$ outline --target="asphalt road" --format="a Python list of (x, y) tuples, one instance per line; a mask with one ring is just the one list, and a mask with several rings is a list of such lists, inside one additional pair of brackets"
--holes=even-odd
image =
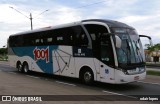
[[(150, 97), (154, 97), (151, 95), (159, 95), (159, 100), (160, 98), (160, 83), (156, 83), (156, 84), (152, 83), (136, 82), (127, 84), (119, 85), (106, 84), (102, 83), (95, 82), (92, 86), (88, 86), (83, 84), (77, 79), (62, 77), (45, 74), (37, 73), (33, 72), (28, 75), (22, 73), (16, 72), (18, 71), (14, 68), (10, 67), (8, 64), (4, 63), (0, 63), (0, 95), (23, 95), (21, 96), (30, 95), (55, 95), (49, 97), (59, 97), (58, 94), (61, 97), (65, 98), (61, 98), (60, 101), (52, 102), (35, 102), (33, 103), (35, 104), (54, 103), (59, 104), (61, 103), (74, 104), (78, 103), (83, 104), (87, 103), (88, 104), (106, 104), (107, 101), (111, 104), (150, 104), (155, 103), (159, 104), (159, 102), (154, 102), (132, 101), (128, 101), (125, 99), (131, 100), (135, 100), (137, 99), (137, 95), (139, 95)], [(72, 97), (74, 101), (63, 101), (66, 97)], [(112, 100), (121, 100), (121, 98), (127, 101), (120, 101), (122, 102), (116, 101), (112, 102)], [(0, 103), (7, 104), (11, 104), (8, 102), (0, 102)], [(80, 97), (78, 98), (83, 100), (81, 101), (76, 101), (78, 97)], [(24, 104), (28, 104), (28, 102), (23, 102)], [(99, 95), (106, 95), (104, 96), (98, 96)], [(105, 100), (104, 102), (102, 99), (104, 99), (105, 96)], [(97, 101), (101, 99), (102, 101)], [(66, 95), (67, 96), (62, 96), (62, 95)], [(79, 95), (84, 95), (82, 96), (78, 96)], [(84, 96), (85, 95), (90, 95), (88, 96)], [(96, 96), (91, 96), (94, 95)], [(86, 99), (83, 98), (85, 97)], [(103, 98), (98, 98), (101, 97)], [(68, 99), (71, 100), (70, 98)]]

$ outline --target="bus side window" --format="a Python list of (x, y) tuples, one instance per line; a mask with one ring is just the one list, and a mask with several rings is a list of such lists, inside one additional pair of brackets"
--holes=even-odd
[(54, 30), (53, 34), (54, 32), (54, 35), (53, 36), (55, 40), (55, 44), (59, 45), (63, 45), (72, 46), (73, 44), (73, 31), (71, 27), (65, 27), (67, 28), (63, 28)]
[(38, 45), (40, 44), (40, 39), (35, 39), (35, 44)]
[(89, 42), (87, 36), (84, 31), (82, 27), (80, 26), (74, 26), (76, 27), (72, 27), (74, 31), (74, 45), (76, 46), (87, 47)]
[(53, 39), (52, 37), (48, 37), (47, 39), (47, 43), (50, 45), (51, 43), (52, 45)]
[(35, 41), (35, 44), (36, 46), (45, 45), (45, 42), (46, 36), (44, 32), (40, 33), (39, 32), (34, 34), (33, 34), (35, 38), (34, 37)]
[(85, 34), (81, 34), (79, 37), (80, 41), (80, 45), (83, 46), (87, 47), (88, 43), (88, 39), (86, 35)]
[(54, 43), (54, 36), (53, 38), (54, 34), (53, 36), (53, 30), (45, 32), (44, 31), (42, 37), (43, 41), (43, 45), (53, 45)]
[(85, 27), (90, 35), (93, 41), (97, 41), (98, 40), (99, 41), (101, 35), (107, 33), (108, 33), (108, 31), (106, 27), (101, 25), (93, 24), (88, 24), (86, 25), (85, 26)]
[(10, 37), (10, 46), (15, 47), (19, 47), (23, 46), (24, 43), (23, 38), (22, 36), (12, 36), (14, 37)]
[(16, 45), (15, 44), (15, 40), (16, 38), (17, 37), (13, 36), (9, 38), (9, 46), (11, 47), (15, 47)]
[(86, 29), (90, 35), (92, 39), (92, 43), (93, 51), (94, 56), (100, 59), (100, 51), (96, 49), (99, 49), (100, 47), (101, 42), (100, 44), (100, 38), (102, 34), (107, 33), (108, 33), (108, 31), (106, 27), (101, 25), (93, 24), (87, 24), (85, 25), (84, 25)]
[(65, 44), (69, 46), (72, 46), (73, 44), (73, 31), (71, 27), (66, 27), (68, 28), (64, 28), (63, 31), (64, 35), (63, 33), (64, 43)]
[(63, 40), (62, 29), (57, 29), (55, 30), (54, 31), (54, 35), (55, 41), (54, 45), (62, 45), (63, 44)]

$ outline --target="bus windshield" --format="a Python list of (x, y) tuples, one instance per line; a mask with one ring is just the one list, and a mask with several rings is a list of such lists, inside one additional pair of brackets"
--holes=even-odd
[(137, 33), (134, 29), (118, 28), (114, 28), (112, 29), (115, 34), (116, 35), (122, 40), (122, 44), (120, 48), (116, 48), (117, 55), (118, 59), (118, 62), (120, 67), (123, 66), (132, 65), (130, 66), (144, 63), (144, 54), (141, 42)]

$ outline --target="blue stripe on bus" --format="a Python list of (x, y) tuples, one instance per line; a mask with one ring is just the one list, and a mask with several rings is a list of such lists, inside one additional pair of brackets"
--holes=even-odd
[[(18, 57), (28, 56), (32, 58), (32, 59), (36, 61), (37, 64), (43, 72), (51, 74), (53, 74), (53, 69), (54, 71), (53, 67), (52, 56), (52, 52), (53, 50), (57, 50), (58, 49), (58, 45), (53, 45), (55, 46), (36, 46), (32, 47), (34, 46), (30, 47), (16, 47), (12, 48), (13, 51), (15, 55), (20, 56)], [(44, 55), (47, 53), (44, 53), (46, 49), (48, 49), (48, 61), (46, 57), (47, 55)], [(35, 57), (35, 53), (36, 53), (38, 57)], [(40, 56), (40, 52), (41, 54), (42, 55), (40, 58)], [(45, 58), (42, 57), (43, 56), (45, 56)]]

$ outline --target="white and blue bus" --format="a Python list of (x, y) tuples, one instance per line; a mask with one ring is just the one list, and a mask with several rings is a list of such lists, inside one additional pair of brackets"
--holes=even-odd
[(80, 78), (84, 83), (89, 84), (94, 81), (116, 84), (127, 83), (145, 79), (146, 73), (144, 51), (139, 36), (134, 28), (123, 23), (115, 21), (110, 20), (94, 19), (89, 20), (85, 20), (68, 24), (39, 29), (21, 33), (15, 34), (10, 36), (8, 42), (8, 49), (9, 59), (10, 65), (16, 68), (21, 72), (28, 73), (29, 71), (33, 71), (51, 74), (76, 78)]

